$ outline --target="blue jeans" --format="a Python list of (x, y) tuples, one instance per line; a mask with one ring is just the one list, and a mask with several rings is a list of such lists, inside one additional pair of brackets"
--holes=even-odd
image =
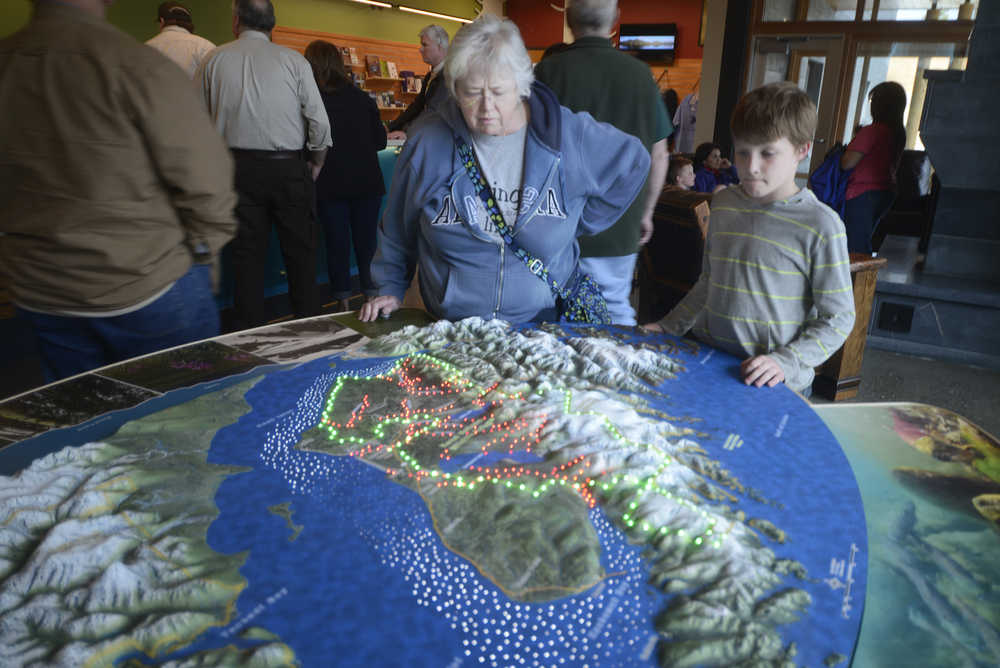
[(876, 227), (881, 219), (889, 210), (895, 198), (895, 194), (891, 191), (881, 191), (869, 190), (854, 198), (846, 200), (845, 205), (844, 218), (849, 252), (872, 254), (872, 237)]
[(636, 326), (636, 314), (629, 301), (632, 286), (634, 269), (638, 253), (624, 256), (604, 257), (586, 257), (579, 260), (581, 270), (591, 275), (600, 288), (606, 301), (613, 324)]
[(152, 303), (136, 311), (113, 317), (80, 317), (51, 315), (18, 309), (19, 314), (32, 324), (40, 350), (46, 379), (50, 382), (130, 358), (214, 336), (219, 335), (219, 314), (212, 294), (210, 266), (198, 264), (177, 280), (169, 290)]
[(331, 296), (335, 299), (346, 299), (352, 296), (350, 273), (350, 257), (352, 242), (357, 263), (361, 291), (368, 296), (377, 295), (377, 289), (371, 277), (370, 265), (376, 250), (377, 218), (382, 196), (332, 200), (319, 199), (317, 203), (318, 217), (325, 231), (327, 256), (327, 265)]

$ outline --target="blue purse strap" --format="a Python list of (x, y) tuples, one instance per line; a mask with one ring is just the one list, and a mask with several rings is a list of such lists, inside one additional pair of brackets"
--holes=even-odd
[(530, 272), (546, 282), (555, 297), (566, 299), (565, 291), (550, 275), (544, 262), (524, 249), (514, 240), (499, 208), (480, 169), (473, 150), (463, 138), (456, 135), (455, 141), (464, 166), (476, 189), (476, 193), (485, 206), (486, 210), (504, 241), (515, 255), (522, 261)]

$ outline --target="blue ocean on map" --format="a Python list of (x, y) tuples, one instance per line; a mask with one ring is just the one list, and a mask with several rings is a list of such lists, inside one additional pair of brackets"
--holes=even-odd
[[(631, 545), (598, 508), (590, 511), (604, 551), (603, 566), (610, 577), (588, 591), (547, 603), (517, 603), (439, 540), (425, 502), (414, 492), (387, 479), (385, 473), (361, 460), (293, 449), (301, 434), (316, 425), (322, 401), (338, 373), (369, 373), (388, 364), (378, 360), (345, 360), (334, 356), (290, 368), (259, 369), (260, 380), (245, 396), (252, 410), (216, 434), (208, 461), (251, 470), (226, 478), (215, 497), (221, 514), (209, 529), (208, 544), (219, 552), (248, 554), (242, 573), (248, 582), (229, 626), (212, 629), (181, 651), (161, 659), (180, 658), (208, 648), (250, 643), (238, 634), (249, 627), (265, 628), (291, 647), (303, 666), (358, 665), (456, 666), (465, 665), (656, 665), (654, 618), (670, 599), (647, 583), (649, 572), (640, 547)], [(799, 560), (809, 572), (808, 582), (787, 575), (788, 585), (807, 590), (813, 599), (804, 621), (779, 627), (784, 643), (797, 643), (799, 665), (821, 665), (831, 648), (851, 652), (860, 622), (866, 575), (865, 519), (853, 475), (833, 436), (803, 400), (786, 388), (746, 388), (736, 379), (737, 359), (705, 350), (677, 353), (687, 370), (644, 397), (654, 407), (700, 432), (695, 440), (715, 459), (722, 460), (755, 495), (738, 500), (747, 516), (769, 520), (787, 533), (784, 544), (768, 543), (778, 557)], [(116, 416), (115, 424), (204, 392), (206, 387), (178, 391)], [(447, 463), (447, 469), (489, 463), (497, 455), (462, 455)], [(534, 454), (515, 453), (521, 461), (538, 460)], [(290, 519), (272, 509), (286, 503)]]

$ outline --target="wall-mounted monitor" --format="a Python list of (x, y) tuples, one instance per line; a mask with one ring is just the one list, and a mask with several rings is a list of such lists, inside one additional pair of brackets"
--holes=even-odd
[(619, 29), (619, 50), (632, 54), (643, 60), (669, 65), (674, 62), (677, 29), (674, 23), (662, 24), (620, 24)]

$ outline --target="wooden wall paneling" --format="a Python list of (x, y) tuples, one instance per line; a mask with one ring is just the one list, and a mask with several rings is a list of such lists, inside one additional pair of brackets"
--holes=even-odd
[[(376, 55), (383, 59), (395, 61), (399, 71), (410, 70), (421, 76), (427, 72), (427, 66), (420, 57), (418, 45), (377, 39), (279, 26), (271, 33), (274, 43), (295, 49), (301, 53), (311, 41), (318, 39), (329, 41), (339, 47), (344, 46), (356, 48), (362, 64), (354, 68), (358, 71), (364, 70), (364, 55)], [(701, 75), (702, 58), (676, 58), (671, 66), (654, 65), (650, 67), (661, 91), (672, 87), (682, 97), (693, 90)], [(539, 49), (532, 49), (528, 51), (534, 63), (539, 61), (543, 52)], [(372, 87), (381, 90), (387, 89), (383, 84)]]
[(419, 46), (416, 42), (412, 43), (398, 42), (294, 28), (277, 26), (272, 33), (274, 43), (292, 48), (302, 53), (311, 41), (318, 39), (329, 41), (338, 46), (356, 47), (363, 63), (365, 55), (375, 55), (395, 62), (399, 70), (411, 70), (421, 76), (427, 72), (428, 66), (423, 62), (419, 52)]
[[(339, 47), (354, 47), (358, 53), (360, 64), (352, 65), (354, 71), (360, 73), (367, 79), (365, 64), (365, 56), (372, 55), (395, 63), (398, 71), (412, 71), (417, 76), (422, 77), (428, 71), (428, 66), (422, 60), (417, 42), (413, 44), (279, 26), (276, 26), (271, 36), (274, 43), (303, 52), (310, 42), (317, 40), (325, 40)], [(388, 79), (373, 76), (371, 81), (366, 81), (364, 88), (377, 91), (392, 91), (397, 101), (409, 104), (416, 94), (402, 92), (399, 79)], [(380, 107), (380, 113), (383, 120), (392, 120), (406, 107)]]
[(702, 58), (676, 58), (673, 64), (669, 66), (653, 65), (651, 69), (661, 91), (673, 88), (681, 98), (693, 91), (701, 76)]

